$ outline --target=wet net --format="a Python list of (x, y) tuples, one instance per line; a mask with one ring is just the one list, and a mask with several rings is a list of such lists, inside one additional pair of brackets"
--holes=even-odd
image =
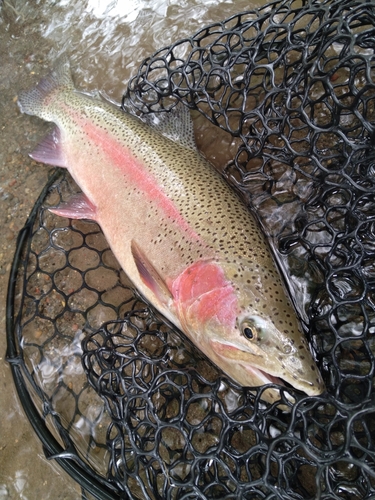
[[(375, 165), (374, 142), (375, 106), (375, 5), (373, 1), (277, 1), (210, 26), (146, 59), (130, 83), (122, 105), (140, 114), (167, 111), (179, 101), (192, 108), (198, 144), (202, 137), (215, 137), (228, 152), (223, 174), (253, 209), (268, 237), (325, 381), (328, 392), (318, 397), (307, 397), (293, 390), (295, 405), (283, 396), (284, 408), (261, 400), (262, 388), (249, 390), (237, 387), (137, 295), (112, 254), (97, 224), (58, 218), (46, 210), (78, 190), (67, 174), (54, 173), (19, 237), (8, 297), (8, 356), (24, 409), (43, 443), (47, 457), (56, 459), (83, 487), (83, 497), (136, 499), (363, 500), (375, 499), (375, 403), (373, 391), (375, 314)], [(205, 154), (210, 158), (211, 144), (205, 143)]]

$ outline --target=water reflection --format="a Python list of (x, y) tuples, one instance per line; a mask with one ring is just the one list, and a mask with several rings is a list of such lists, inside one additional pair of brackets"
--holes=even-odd
[[(115, 0), (89, 0), (86, 10), (97, 18), (112, 17), (122, 17), (126, 19), (126, 22), (130, 23), (135, 20), (142, 9), (142, 2), (139, 0), (128, 0), (125, 2), (119, 2)], [(166, 2), (152, 2), (161, 4), (163, 8), (162, 15), (165, 15)]]
[[(38, 39), (38, 43), (34, 43), (25, 47), (28, 54), (30, 72), (35, 71), (38, 64), (46, 65), (47, 60), (51, 66), (58, 55), (67, 52), (72, 60), (75, 74), (79, 84), (94, 89), (105, 89), (109, 95), (115, 95), (120, 98), (125, 86), (125, 82), (134, 74), (142, 60), (158, 49), (166, 46), (178, 39), (189, 36), (207, 24), (218, 21), (249, 8), (248, 2), (242, 0), (234, 2), (222, 0), (198, 2), (193, 0), (177, 1), (166, 1), (132, 0), (125, 2), (105, 0), (91, 0), (75, 3), (72, 9), (72, 3), (65, 0), (55, 1), (52, 9), (49, 1), (43, 0), (36, 7), (33, 2), (21, 3), (16, 0), (6, 0), (2, 8), (7, 29), (18, 36), (22, 45), (22, 35), (29, 39)], [(257, 2), (250, 7), (256, 7), (261, 2)]]

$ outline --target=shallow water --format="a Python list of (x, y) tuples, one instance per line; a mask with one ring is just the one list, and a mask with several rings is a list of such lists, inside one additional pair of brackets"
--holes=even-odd
[[(121, 99), (128, 79), (135, 73), (143, 58), (176, 40), (192, 34), (208, 23), (219, 21), (248, 8), (249, 1), (165, 1), (135, 0), (124, 2), (93, 0), (76, 2), (43, 0), (38, 2), (25, 2), (21, 0), (4, 0), (0, 8), (0, 58), (2, 65), (0, 76), (0, 116), (2, 133), (0, 137), (0, 218), (3, 229), (0, 244), (0, 267), (1, 289), (0, 314), (3, 322), (1, 331), (5, 331), (4, 323), (6, 287), (17, 236), (40, 191), (47, 181), (49, 168), (40, 166), (28, 158), (27, 154), (50, 127), (37, 118), (22, 116), (15, 104), (19, 90), (33, 86), (61, 53), (67, 53), (70, 57), (77, 86), (86, 90), (100, 89), (117, 101)], [(18, 403), (9, 367), (5, 362), (5, 336), (3, 336), (0, 370), (2, 389), (0, 393), (0, 499), (15, 498), (20, 499), (49, 498), (70, 500), (79, 496), (79, 488), (58, 466), (44, 458), (42, 448)], [(46, 361), (44, 368), (46, 378), (50, 372), (50, 366)]]

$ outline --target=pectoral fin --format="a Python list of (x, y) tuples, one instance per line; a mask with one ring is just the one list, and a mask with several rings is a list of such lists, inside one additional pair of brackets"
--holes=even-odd
[(145, 285), (150, 289), (164, 306), (168, 306), (173, 299), (172, 295), (164, 280), (163, 279), (134, 240), (131, 241), (131, 251), (140, 276)]
[(89, 200), (85, 194), (81, 193), (72, 196), (66, 203), (61, 204), (55, 208), (50, 208), (49, 211), (57, 215), (73, 219), (89, 219), (96, 220), (96, 208), (93, 203)]

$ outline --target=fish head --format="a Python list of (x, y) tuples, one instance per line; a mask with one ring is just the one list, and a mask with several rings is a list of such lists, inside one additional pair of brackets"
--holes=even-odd
[[(183, 329), (222, 370), (243, 386), (257, 387), (272, 383), (282, 385), (287, 384), (310, 395), (318, 395), (324, 391), (324, 384), (299, 325), (295, 312), (286, 295), (276, 270), (266, 273), (260, 268), (257, 273), (243, 264), (242, 269), (238, 262), (211, 262), (195, 263), (175, 281), (173, 291), (178, 300), (179, 317)], [(270, 401), (280, 399), (279, 391), (269, 389), (264, 398)]]

